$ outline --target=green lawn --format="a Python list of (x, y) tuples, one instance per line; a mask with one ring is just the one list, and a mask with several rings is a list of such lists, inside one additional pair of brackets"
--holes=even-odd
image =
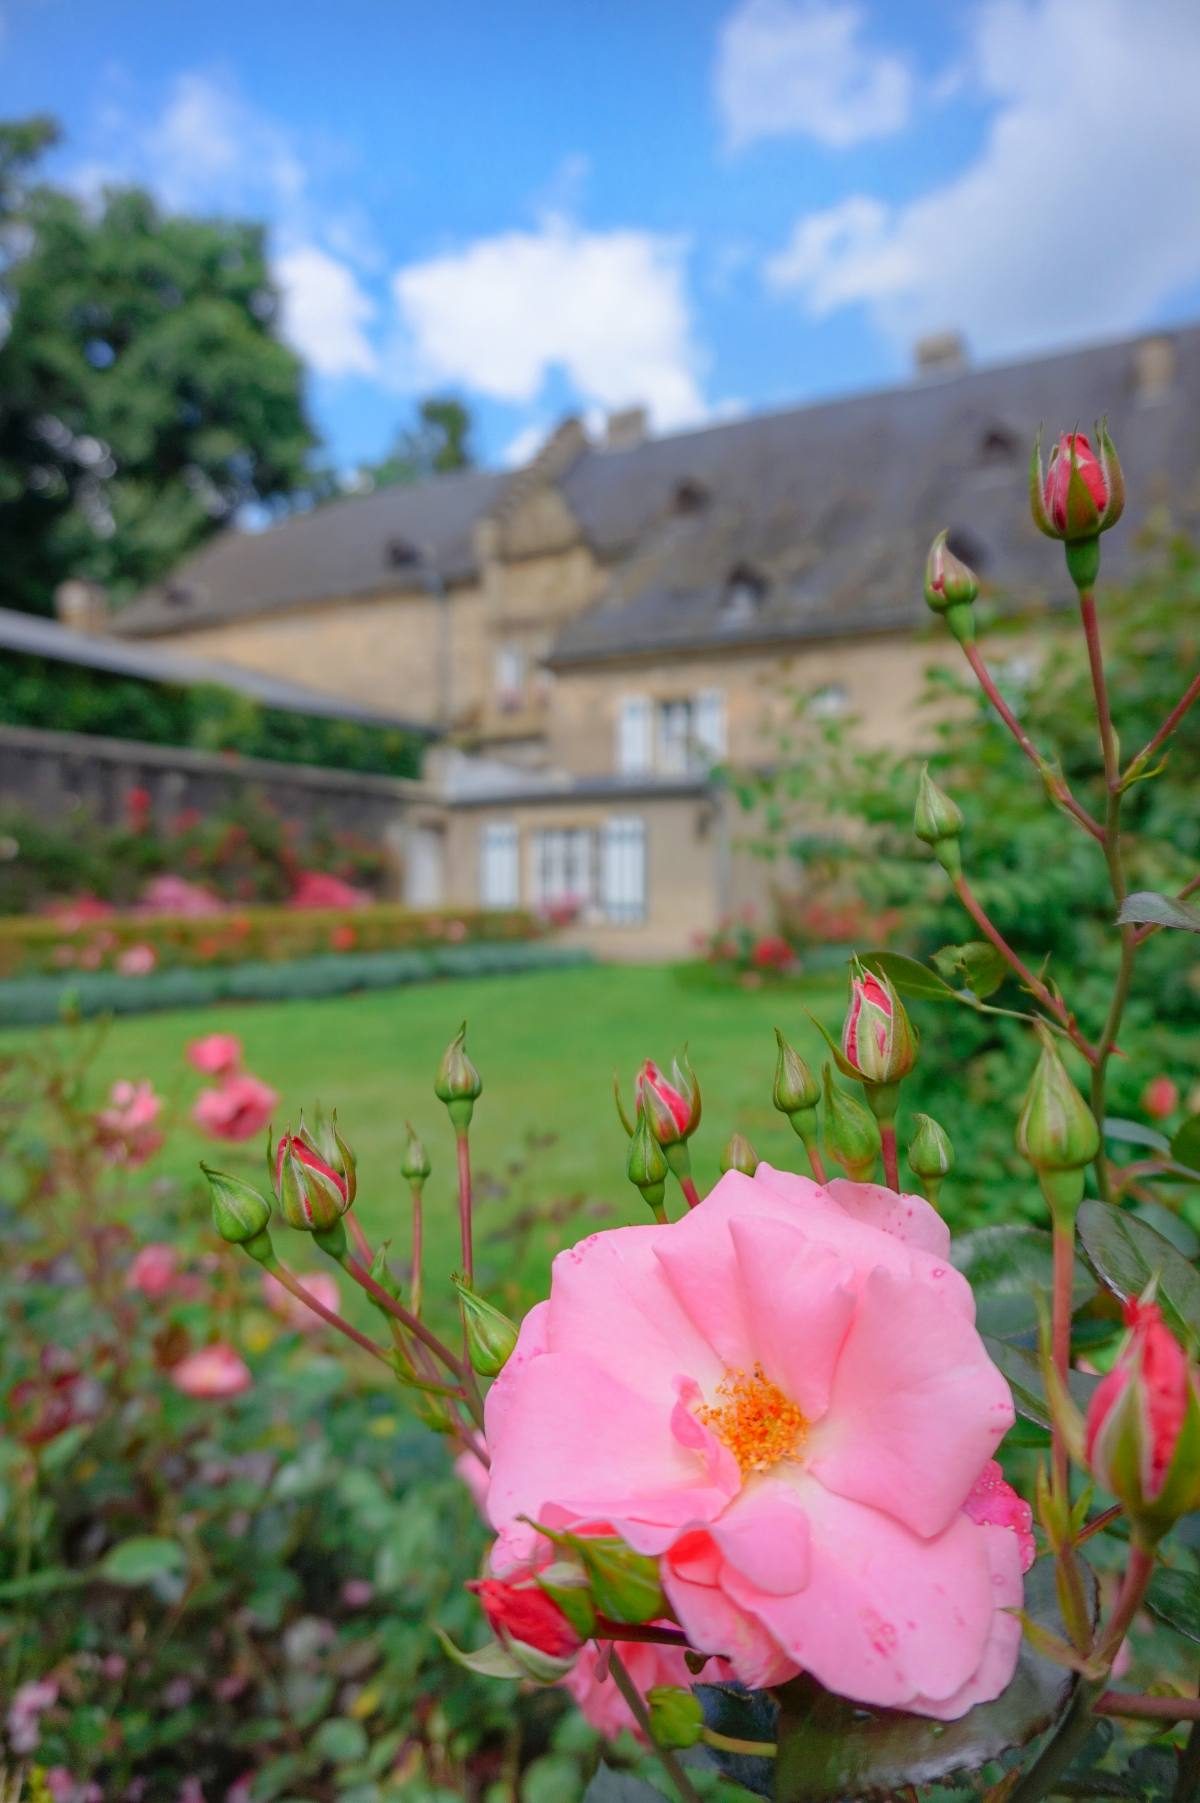
[[(406, 1117), (422, 1132), (435, 1165), (427, 1196), (430, 1289), (456, 1261), (452, 1137), (431, 1085), (438, 1057), (462, 1018), (469, 1021), (468, 1046), (485, 1082), (472, 1136), (479, 1191), (480, 1279), (515, 1302), (510, 1285), (542, 1287), (553, 1250), (598, 1223), (647, 1218), (624, 1173), (625, 1140), (610, 1097), (613, 1070), (620, 1069), (628, 1095), (637, 1063), (647, 1055), (664, 1061), (687, 1040), (704, 1092), (705, 1117), (692, 1152), (701, 1188), (715, 1180), (721, 1146), (734, 1127), (747, 1134), (763, 1157), (799, 1165), (800, 1145), (770, 1103), (776, 1022), (816, 1061), (822, 1048), (801, 1003), (815, 1004), (831, 1026), (844, 1005), (841, 984), (823, 979), (809, 991), (712, 989), (667, 967), (590, 966), (571, 970), (454, 981), (318, 1002), (261, 1004), (120, 1019), (111, 1026), (93, 1069), (95, 1099), (119, 1076), (148, 1077), (178, 1106), (183, 1122), (158, 1160), (159, 1168), (189, 1180), (201, 1155), (257, 1182), (263, 1169), (261, 1147), (217, 1147), (189, 1124), (186, 1113), (200, 1083), (184, 1063), (184, 1047), (194, 1036), (221, 1028), (241, 1034), (249, 1067), (282, 1092), (279, 1127), (316, 1098), (334, 1106), (359, 1159), (360, 1216), (372, 1238), (394, 1236), (398, 1252), (407, 1240), (406, 1201), (397, 1168)], [(0, 1034), (0, 1051), (29, 1046), (34, 1033)], [(534, 1204), (547, 1212), (520, 1232), (513, 1228)], [(305, 1250), (288, 1234), (287, 1256), (303, 1265)], [(529, 1134), (543, 1142), (528, 1153)]]

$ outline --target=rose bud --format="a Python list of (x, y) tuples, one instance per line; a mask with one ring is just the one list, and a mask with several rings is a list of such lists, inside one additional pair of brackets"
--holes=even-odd
[(1152, 1544), (1181, 1516), (1200, 1507), (1200, 1398), (1196, 1388), (1200, 1375), (1164, 1323), (1157, 1303), (1143, 1298), (1126, 1304), (1126, 1321), (1130, 1330), (1112, 1370), (1103, 1378), (1091, 1398), (1085, 1429), (1085, 1461), (1096, 1480), (1121, 1500), (1138, 1537)]
[(749, 1177), (753, 1177), (761, 1161), (747, 1138), (735, 1131), (728, 1140), (720, 1158), (719, 1167), (723, 1174), (731, 1170), (736, 1170)]
[(1098, 1155), (1101, 1137), (1093, 1114), (1067, 1072), (1050, 1032), (1039, 1026), (1040, 1056), (1024, 1100), (1016, 1129), (1016, 1147), (1037, 1174), (1053, 1217), (1062, 1209), (1072, 1216), (1083, 1196), (1085, 1167)]
[(787, 1116), (794, 1130), (804, 1140), (815, 1132), (817, 1107), (820, 1097), (820, 1088), (810, 1068), (785, 1039), (780, 1030), (775, 1029), (778, 1051), (772, 1098), (774, 1107)]
[(844, 1168), (848, 1176), (855, 1181), (870, 1181), (881, 1150), (880, 1129), (875, 1116), (865, 1107), (834, 1084), (830, 1065), (823, 1066), (825, 1111), (824, 1134), (826, 1147), (831, 1157)]
[(584, 1642), (558, 1603), (534, 1583), (507, 1582), (496, 1578), (471, 1581), (465, 1586), (476, 1595), (493, 1632), (528, 1675), (546, 1683), (553, 1682), (570, 1670)]
[(912, 1071), (916, 1061), (918, 1040), (902, 1003), (889, 979), (867, 970), (856, 958), (851, 964), (851, 999), (842, 1034), (842, 1057), (868, 1089), (893, 1086)]
[(924, 587), (925, 599), (931, 610), (944, 616), (947, 626), (960, 643), (967, 644), (973, 641), (975, 633), (972, 605), (979, 594), (979, 582), (974, 572), (948, 548), (947, 531), (941, 531), (934, 540), (927, 558)]
[(665, 1188), (669, 1170), (665, 1153), (652, 1132), (646, 1114), (639, 1109), (636, 1125), (629, 1146), (626, 1169), (628, 1178), (639, 1190), (647, 1205), (661, 1222), (666, 1220), (664, 1206)]
[(936, 1206), (941, 1183), (953, 1168), (955, 1160), (952, 1144), (944, 1130), (929, 1114), (917, 1113), (914, 1118), (915, 1129), (907, 1151), (907, 1161), (910, 1169), (921, 1185), (924, 1196), (932, 1204)]
[(209, 1184), (213, 1221), (218, 1234), (228, 1243), (240, 1245), (257, 1262), (268, 1265), (275, 1260), (268, 1228), (272, 1212), (270, 1202), (248, 1183), (201, 1165), (201, 1169)]
[(518, 1330), (512, 1321), (457, 1276), (452, 1281), (461, 1301), (468, 1354), (473, 1368), (478, 1375), (493, 1378), (503, 1369), (517, 1342)]
[(273, 1155), (273, 1173), (275, 1192), (285, 1219), (294, 1228), (319, 1234), (331, 1232), (337, 1228), (350, 1203), (348, 1183), (319, 1153), (301, 1122), (296, 1134), (281, 1136)]
[(435, 1077), (434, 1093), (445, 1105), (457, 1133), (462, 1136), (470, 1126), (475, 1103), (482, 1092), (482, 1079), (465, 1049), (466, 1024), (465, 1020), (443, 1055)]
[(917, 838), (931, 847), (942, 866), (953, 879), (961, 875), (961, 856), (958, 843), (963, 824), (963, 816), (955, 803), (931, 778), (926, 764), (922, 769), (914, 813), (914, 833)]
[(1045, 535), (1066, 542), (1068, 568), (1078, 588), (1089, 588), (1094, 584), (1099, 565), (1098, 535), (1117, 523), (1123, 512), (1125, 499), (1124, 476), (1105, 422), (1096, 425), (1098, 456), (1086, 435), (1076, 432), (1063, 434), (1051, 452), (1047, 468), (1043, 471), (1040, 434), (1035, 444), (1030, 467), (1030, 501), (1035, 524)]
[(423, 1143), (411, 1125), (406, 1122), (406, 1139), (400, 1167), (401, 1175), (413, 1186), (419, 1189), (429, 1177), (432, 1169), (429, 1157)]
[(1177, 1086), (1171, 1078), (1165, 1075), (1159, 1075), (1151, 1080), (1145, 1087), (1141, 1099), (1142, 1108), (1152, 1119), (1161, 1120), (1170, 1116), (1179, 1107), (1179, 1092)]
[(673, 1061), (672, 1074), (675, 1081), (671, 1083), (651, 1060), (647, 1060), (639, 1070), (635, 1083), (635, 1099), (658, 1143), (664, 1147), (686, 1141), (695, 1131), (700, 1122), (701, 1104), (698, 1086), (689, 1065), (685, 1071), (677, 1060)]
[(305, 1136), (313, 1143), (325, 1162), (342, 1180), (346, 1187), (349, 1205), (353, 1205), (356, 1194), (356, 1158), (348, 1143), (341, 1134), (338, 1126), (336, 1109), (327, 1115), (319, 1105), (315, 1110), (315, 1124), (312, 1133)]
[(702, 1737), (705, 1725), (702, 1707), (694, 1692), (679, 1687), (662, 1685), (651, 1687), (646, 1696), (651, 1736), (657, 1745), (674, 1750), (686, 1750), (696, 1745)]

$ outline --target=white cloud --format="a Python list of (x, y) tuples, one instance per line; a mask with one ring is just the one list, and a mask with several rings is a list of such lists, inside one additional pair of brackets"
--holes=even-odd
[(896, 132), (908, 122), (914, 84), (908, 64), (899, 56), (864, 42), (865, 10), (851, 0), (741, 0), (721, 26), (716, 67), (716, 98), (729, 146), (739, 148), (761, 138), (804, 135), (835, 149)]
[(376, 355), (367, 332), (376, 310), (347, 266), (312, 243), (296, 245), (274, 259), (274, 272), (282, 294), (282, 325), (285, 336), (317, 373), (328, 376), (373, 375), (378, 367)]
[(685, 284), (685, 247), (679, 240), (637, 230), (589, 231), (560, 217), (550, 217), (534, 229), (481, 238), (458, 250), (404, 267), (393, 277), (393, 291), (407, 336), (408, 376), (423, 382), (457, 381), (491, 398), (528, 405), (538, 401), (551, 374), (562, 371), (582, 402), (610, 408), (645, 402), (659, 428), (696, 421), (706, 413), (701, 388), (702, 360), (696, 344)]
[(1200, 275), (1200, 123), (1200, 13), (1191, 0), (1144, 0), (1135, 8), (1119, 0), (991, 0), (974, 14), (971, 76), (976, 90), (996, 105), (982, 148), (963, 172), (899, 208), (861, 193), (798, 221), (785, 247), (765, 265), (766, 280), (777, 291), (797, 294), (813, 318), (861, 303), (880, 327), (900, 341), (944, 324), (962, 328), (985, 355), (1016, 355), (1038, 346), (1135, 329), (1153, 309)]
[(505, 468), (517, 468), (529, 462), (547, 440), (553, 428), (546, 420), (532, 420), (520, 428), (501, 453), (500, 462)]

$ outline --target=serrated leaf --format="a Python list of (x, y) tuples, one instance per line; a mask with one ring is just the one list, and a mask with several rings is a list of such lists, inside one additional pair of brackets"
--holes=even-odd
[(1185, 1340), (1200, 1340), (1200, 1274), (1161, 1234), (1132, 1214), (1099, 1201), (1084, 1201), (1078, 1212), (1078, 1233), (1086, 1255), (1101, 1279), (1123, 1302), (1141, 1295), (1153, 1279), (1157, 1283), (1156, 1296), (1170, 1327)]
[(935, 972), (919, 961), (902, 954), (882, 951), (873, 951), (862, 955), (861, 963), (876, 974), (886, 976), (901, 996), (944, 1002), (963, 1001), (963, 996)]
[[(1031, 1351), (984, 1334), (983, 1341), (987, 1352), (1009, 1384), (1017, 1413), (1049, 1430), (1051, 1424), (1050, 1413), (1037, 1356)], [(1068, 1387), (1072, 1398), (1081, 1411), (1086, 1412), (1092, 1394), (1100, 1379), (1073, 1369), (1069, 1372)]]
[(1119, 924), (1143, 924), (1186, 931), (1200, 934), (1200, 910), (1174, 898), (1150, 891), (1140, 891), (1129, 895), (1122, 904), (1117, 917)]
[(933, 954), (933, 961), (940, 975), (949, 983), (968, 988), (980, 999), (985, 999), (999, 989), (1008, 973), (1008, 967), (1002, 955), (988, 941), (972, 941), (959, 945), (948, 945)]
[(1154, 1574), (1146, 1595), (1146, 1604), (1152, 1613), (1192, 1641), (1200, 1642), (1200, 1573), (1160, 1567)]
[[(775, 1795), (779, 1803), (839, 1803), (846, 1799), (887, 1798), (906, 1785), (919, 1787), (960, 1772), (976, 1771), (1011, 1748), (1023, 1746), (1057, 1720), (1068, 1704), (1077, 1680), (1040, 1655), (1023, 1640), (1016, 1672), (1006, 1691), (993, 1702), (978, 1706), (956, 1721), (943, 1723), (893, 1710), (861, 1707), (823, 1691), (808, 1677), (795, 1680), (780, 1691), (779, 1746)], [(1041, 1559), (1026, 1578), (1025, 1605), (1027, 1612), (1052, 1634), (1064, 1632), (1054, 1594), (1053, 1561)]]
[(178, 1542), (164, 1537), (136, 1536), (114, 1545), (103, 1557), (96, 1569), (96, 1576), (114, 1584), (136, 1586), (182, 1571), (187, 1563), (183, 1547)]
[[(956, 1239), (951, 1247), (951, 1260), (970, 1283), (976, 1298), (979, 1331), (1004, 1339), (1036, 1331), (1038, 1322), (1037, 1301), (1039, 1292), (1049, 1298), (1052, 1286), (1053, 1251), (1050, 1233), (1027, 1224), (1010, 1223), (976, 1229)], [(1079, 1309), (1095, 1294), (1096, 1286), (1087, 1268), (1077, 1259), (1073, 1287), (1073, 1308)]]

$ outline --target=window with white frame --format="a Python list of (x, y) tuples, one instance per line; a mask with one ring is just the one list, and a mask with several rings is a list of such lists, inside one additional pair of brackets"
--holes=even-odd
[(679, 776), (701, 772), (725, 755), (726, 741), (724, 694), (719, 689), (708, 689), (691, 696), (660, 701), (657, 708), (657, 768), (662, 775)]
[(646, 910), (646, 871), (645, 826), (643, 819), (635, 816), (612, 817), (605, 823), (601, 839), (601, 870), (600, 903), (606, 921), (618, 925), (636, 925), (644, 921)]
[(594, 835), (591, 829), (579, 827), (556, 827), (536, 830), (531, 837), (531, 889), (534, 905), (547, 909), (571, 909), (578, 913), (585, 913), (594, 901)]
[(652, 768), (652, 711), (648, 697), (633, 695), (622, 698), (618, 704), (616, 738), (616, 766), (619, 773), (627, 775), (646, 773)]
[(519, 876), (518, 831), (513, 822), (490, 821), (483, 824), (480, 837), (480, 900), (484, 908), (511, 908), (519, 905)]
[(495, 662), (495, 688), (497, 702), (501, 709), (514, 709), (520, 706), (524, 698), (527, 676), (527, 661), (525, 651), (521, 645), (509, 642), (497, 646)]

